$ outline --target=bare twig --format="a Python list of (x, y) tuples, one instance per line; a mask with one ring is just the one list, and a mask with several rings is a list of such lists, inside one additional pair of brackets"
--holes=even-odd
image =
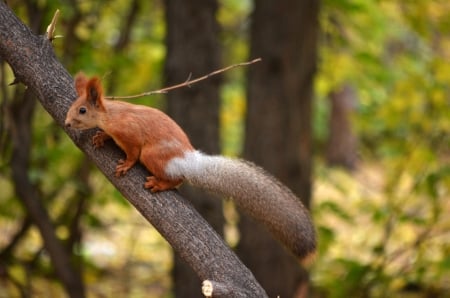
[(136, 95), (122, 96), (106, 96), (105, 98), (113, 100), (116, 99), (132, 99), (157, 94), (164, 94), (172, 90), (184, 87), (189, 87), (193, 84), (197, 83), (204, 80), (232, 69), (238, 67), (250, 65), (254, 63), (262, 61), (262, 58), (257, 58), (250, 61), (234, 64), (214, 71), (208, 74), (198, 78), (191, 80), (191, 73), (185, 82), (175, 85), (157, 90), (153, 91), (144, 92)]
[(60, 12), (58, 8), (57, 10), (56, 10), (51, 22), (47, 28), (46, 33), (47, 39), (49, 39), (51, 41), (57, 37), (55, 35), (54, 37), (55, 28), (56, 30), (56, 25), (59, 15)]

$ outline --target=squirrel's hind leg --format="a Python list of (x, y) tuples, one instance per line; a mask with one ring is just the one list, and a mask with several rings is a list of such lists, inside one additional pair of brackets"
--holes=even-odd
[(173, 189), (180, 185), (182, 182), (182, 180), (168, 180), (160, 179), (154, 176), (149, 176), (146, 178), (147, 182), (144, 185), (145, 188), (149, 189), (153, 192), (163, 191), (166, 190)]
[(172, 178), (167, 176), (165, 170), (167, 163), (167, 161), (171, 159), (174, 154), (167, 148), (156, 145), (149, 146), (143, 147), (141, 153), (140, 158), (140, 162), (147, 168), (152, 175), (147, 177), (147, 181), (144, 185), (145, 188), (149, 189), (153, 192), (163, 191), (176, 188), (178, 186), (182, 183), (182, 180), (177, 177)]

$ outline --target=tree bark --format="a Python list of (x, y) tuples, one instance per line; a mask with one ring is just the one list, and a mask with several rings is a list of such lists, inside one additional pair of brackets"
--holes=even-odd
[(145, 178), (148, 174), (144, 168), (139, 165), (132, 168), (126, 177), (118, 178), (114, 176), (115, 167), (119, 158), (123, 158), (123, 153), (113, 143), (108, 143), (102, 151), (95, 150), (91, 144), (91, 139), (96, 130), (78, 133), (63, 127), (64, 119), (72, 101), (76, 96), (73, 79), (55, 57), (51, 44), (47, 38), (34, 35), (12, 12), (3, 1), (0, 1), (0, 58), (8, 62), (14, 72), (17, 81), (21, 82), (35, 94), (45, 109), (66, 132), (80, 149), (89, 157), (124, 196), (166, 239), (179, 254), (194, 270), (202, 280), (208, 279), (219, 283), (228, 285), (232, 292), (228, 295), (215, 297), (267, 297), (265, 292), (256, 281), (251, 273), (230, 250), (223, 241), (185, 199), (180, 196), (177, 191), (170, 191), (152, 194), (143, 188)]
[(338, 89), (331, 91), (329, 95), (330, 104), (329, 133), (326, 149), (326, 155), (327, 163), (332, 166), (341, 166), (349, 170), (355, 169), (357, 165), (357, 139), (352, 130), (351, 119), (351, 115), (355, 108), (356, 102), (356, 94), (354, 89), (348, 84), (346, 84)]
[[(220, 63), (219, 26), (216, 20), (217, 0), (194, 0), (190, 1), (178, 0), (165, 0), (165, 12), (167, 28), (166, 40), (167, 52), (165, 66), (165, 85), (170, 86), (185, 81), (190, 74), (195, 77), (219, 68)], [(190, 138), (194, 147), (210, 154), (219, 154), (219, 99), (220, 77), (215, 77), (210, 80), (190, 87), (172, 91), (167, 95), (168, 103), (168, 113), (185, 131)], [(219, 235), (223, 235), (224, 220), (221, 201), (202, 191), (186, 185), (181, 190), (199, 212), (212, 226)], [(174, 289), (175, 297), (197, 297), (201, 295), (199, 286), (200, 282), (192, 273), (191, 269), (176, 255), (173, 270)]]
[[(283, 0), (277, 1), (259, 0), (254, 2), (255, 7), (252, 16), (250, 57), (262, 57), (263, 62), (249, 69), (248, 108), (244, 157), (264, 167), (292, 189), (302, 200), (305, 206), (309, 206), (311, 197), (311, 183), (312, 155), (311, 126), (313, 87), (313, 79), (316, 68), (319, 2), (315, 0)], [(293, 297), (299, 285), (307, 280), (307, 274), (266, 232), (243, 216), (240, 224), (241, 238), (238, 251), (242, 259), (251, 269), (271, 297)]]

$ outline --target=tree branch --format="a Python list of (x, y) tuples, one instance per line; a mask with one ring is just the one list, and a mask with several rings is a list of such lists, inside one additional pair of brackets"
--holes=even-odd
[(0, 0), (0, 57), (9, 63), (13, 70), (17, 80), (24, 84), (37, 95), (42, 105), (55, 120), (66, 132), (74, 142), (98, 167), (123, 195), (165, 238), (180, 255), (194, 270), (202, 280), (208, 279), (223, 284), (227, 284), (232, 291), (225, 295), (218, 295), (214, 297), (240, 297), (244, 294), (249, 297), (267, 297), (266, 293), (257, 282), (252, 274), (207, 223), (193, 208), (189, 202), (184, 199), (175, 191), (170, 191), (152, 194), (143, 188), (143, 182), (148, 174), (142, 166), (134, 166), (124, 178), (115, 178), (114, 173), (116, 161), (124, 155), (116, 146), (111, 143), (106, 144), (104, 149), (95, 151), (91, 144), (91, 138), (96, 131), (81, 133), (69, 131), (64, 128), (64, 119), (72, 101), (76, 96), (73, 79), (55, 57), (50, 41), (44, 36), (36, 36), (14, 15), (4, 2)]
[(116, 99), (132, 99), (151, 95), (158, 94), (163, 94), (176, 89), (184, 87), (189, 87), (194, 84), (207, 79), (211, 77), (222, 73), (237, 67), (245, 66), (250, 65), (254, 63), (259, 62), (263, 59), (257, 58), (250, 61), (233, 64), (224, 68), (219, 69), (200, 77), (193, 79), (191, 79), (192, 74), (190, 74), (185, 82), (153, 91), (144, 92), (136, 95), (122, 96), (106, 96), (105, 98), (113, 100)]

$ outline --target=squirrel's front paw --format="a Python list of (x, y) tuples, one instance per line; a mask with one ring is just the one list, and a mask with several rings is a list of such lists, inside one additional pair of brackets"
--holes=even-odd
[(121, 159), (118, 161), (118, 165), (116, 166), (115, 175), (117, 177), (119, 177), (126, 174), (128, 170), (132, 167), (133, 164), (129, 164), (131, 163), (126, 161), (126, 160)]
[(108, 139), (109, 137), (105, 132), (101, 131), (97, 131), (95, 135), (92, 138), (92, 143), (95, 149), (97, 149), (104, 146), (104, 141)]

